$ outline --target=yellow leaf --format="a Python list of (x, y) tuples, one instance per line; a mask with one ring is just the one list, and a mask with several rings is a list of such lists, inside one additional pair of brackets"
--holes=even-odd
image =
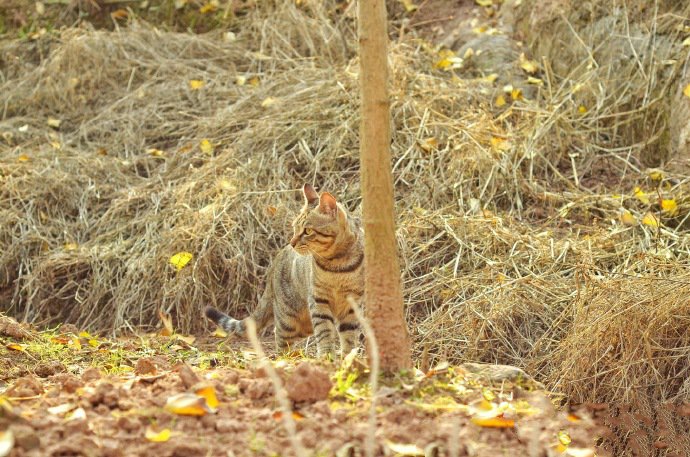
[(194, 390), (196, 395), (205, 399), (207, 405), (211, 408), (217, 408), (219, 404), (216, 393), (215, 387), (211, 385), (203, 385)]
[(212, 155), (214, 151), (215, 147), (208, 139), (205, 139), (200, 142), (200, 148), (203, 153), (208, 155)]
[(243, 86), (246, 84), (247, 80), (247, 79), (245, 76), (241, 75), (237, 75), (235, 80), (235, 84), (239, 86)]
[(536, 73), (538, 69), (538, 65), (537, 62), (527, 59), (524, 53), (521, 53), (519, 57), (519, 63), (521, 68), (525, 71), (530, 74), (532, 74)]
[(174, 414), (188, 416), (203, 416), (211, 412), (215, 412), (207, 404), (205, 399), (192, 393), (183, 393), (169, 397), (164, 408), (164, 409)]
[(487, 83), (492, 83), (496, 81), (498, 77), (498, 74), (496, 73), (492, 73), (482, 78), (482, 81), (489, 82)]
[(502, 107), (506, 105), (507, 103), (504, 96), (503, 95), (499, 95), (496, 99), (495, 101), (495, 105), (498, 107)]
[(57, 128), (56, 129), (60, 127), (62, 121), (58, 119), (54, 118), (48, 118), (47, 123), (47, 125), (53, 128)]
[(170, 336), (174, 333), (172, 322), (171, 314), (165, 313), (161, 308), (158, 312), (159, 317), (163, 325), (163, 329), (161, 329), (160, 334), (163, 336)]
[(80, 351), (82, 348), (81, 342), (79, 338), (78, 337), (74, 337), (71, 339), (71, 343), (74, 348), (78, 351)]
[(203, 14), (211, 13), (216, 11), (218, 6), (217, 2), (212, 1), (200, 7), (200, 13)]
[(409, 444), (395, 443), (387, 440), (386, 444), (389, 449), (394, 453), (401, 456), (424, 456), (425, 454), (424, 450), (417, 446), (413, 444)]
[(182, 341), (188, 344), (189, 345), (193, 344), (195, 340), (195, 337), (193, 336), (187, 336), (179, 335), (179, 334), (175, 336), (176, 338), (177, 339)]
[(73, 242), (68, 242), (70, 243), (66, 243), (63, 245), (63, 249), (66, 251), (74, 251), (78, 249), (78, 244)]
[(437, 149), (438, 147), (438, 140), (434, 137), (430, 137), (421, 141), (420, 146), (425, 152), (430, 152)]
[(16, 351), (24, 352), (27, 346), (28, 345), (16, 343), (10, 343), (5, 346), (9, 349)]
[(622, 208), (618, 211), (620, 211), (619, 218), (622, 224), (626, 225), (627, 226), (633, 226), (637, 225), (637, 221), (635, 217), (633, 216), (631, 212), (625, 209)]
[(683, 93), (685, 96), (690, 97), (690, 84), (689, 84), (684, 88)]
[(0, 432), (0, 457), (5, 457), (9, 455), (13, 448), (15, 443), (14, 435), (10, 429)]
[(570, 445), (572, 440), (568, 433), (564, 430), (560, 430), (557, 435), (559, 442), (565, 446), (566, 446)]
[(158, 149), (154, 148), (147, 149), (147, 153), (155, 157), (160, 157), (164, 156), (164, 152)]
[(97, 347), (101, 344), (100, 343), (97, 339), (90, 339), (89, 338), (88, 343), (91, 347)]
[(518, 88), (514, 88), (511, 92), (511, 98), (516, 101), (521, 100), (523, 99), (523, 95), (522, 90)]
[(670, 216), (676, 216), (678, 213), (678, 207), (676, 201), (673, 199), (663, 199), (661, 202), (661, 206), (662, 210)]
[(165, 442), (169, 440), (171, 436), (171, 430), (166, 428), (157, 432), (149, 426), (145, 432), (145, 437), (148, 441), (155, 442)]
[(260, 84), (260, 78), (255, 76), (248, 80), (249, 85), (253, 86), (254, 87), (258, 87)]
[(530, 84), (536, 85), (543, 86), (544, 83), (542, 79), (530, 76), (527, 78), (527, 82)]
[(496, 399), (496, 396), (492, 390), (488, 388), (483, 388), (482, 390), (482, 394), (484, 399), (490, 402)]
[(174, 254), (169, 260), (170, 264), (172, 265), (179, 271), (185, 267), (190, 261), (193, 257), (193, 254), (189, 252), (184, 251)]
[(634, 195), (638, 198), (638, 200), (645, 204), (650, 204), (650, 202), (649, 198), (645, 192), (639, 187), (635, 187), (633, 193), (634, 191)]
[(204, 87), (205, 86), (205, 82), (201, 80), (196, 80), (192, 79), (194, 80), (189, 80), (189, 85), (191, 90), (198, 90)]
[(410, 13), (418, 9), (417, 5), (416, 5), (411, 1), (413, 0), (399, 0), (405, 8), (406, 12)]
[(20, 162), (26, 162), (30, 161), (30, 157), (29, 156), (25, 154), (21, 154), (21, 155), (17, 157), (17, 161)]
[(651, 212), (647, 212), (643, 218), (642, 221), (643, 224), (652, 227), (656, 228), (660, 225), (659, 221), (655, 215)]
[(661, 181), (663, 178), (663, 172), (657, 169), (651, 169), (647, 170), (648, 177), (653, 181)]
[(57, 150), (60, 150), (62, 147), (61, 143), (58, 141), (51, 141), (50, 143), (53, 148)]
[(581, 114), (586, 114), (588, 112), (587, 108), (583, 105), (579, 105), (578, 108), (578, 112)]
[(494, 150), (501, 151), (506, 151), (510, 149), (511, 147), (511, 143), (507, 140), (503, 138), (493, 136), (490, 140), (491, 145)]
[(91, 338), (91, 336), (89, 332), (85, 331), (82, 331), (78, 333), (78, 336), (82, 338)]
[(485, 7), (492, 6), (493, 1), (491, 0), (475, 0), (475, 1), (477, 5)]
[(261, 106), (265, 108), (269, 107), (275, 104), (276, 103), (276, 99), (273, 97), (267, 97), (261, 102)]
[(472, 417), (471, 422), (478, 426), (490, 428), (513, 428), (515, 424), (515, 421), (511, 419), (507, 419), (501, 416), (495, 417)]
[(228, 337), (228, 333), (226, 331), (219, 327), (218, 326), (212, 335), (212, 336), (220, 338), (226, 338)]
[(690, 37), (686, 38), (682, 43), (681, 42), (682, 46), (690, 46)]
[(578, 416), (576, 414), (572, 414), (572, 413), (567, 416), (567, 420), (570, 422), (575, 423), (581, 422), (582, 419)]

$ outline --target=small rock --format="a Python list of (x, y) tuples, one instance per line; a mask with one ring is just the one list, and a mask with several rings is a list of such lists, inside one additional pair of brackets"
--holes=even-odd
[(111, 383), (103, 382), (97, 386), (95, 390), (87, 399), (93, 406), (104, 405), (111, 409), (115, 408), (117, 406), (120, 397), (116, 388)]
[(154, 362), (151, 358), (143, 357), (138, 360), (134, 369), (135, 373), (140, 376), (150, 374), (156, 374), (157, 368)]
[(191, 388), (196, 384), (200, 382), (200, 379), (189, 365), (183, 363), (176, 366), (174, 370), (178, 372), (180, 378), (187, 389)]
[(306, 362), (302, 362), (289, 377), (286, 383), (286, 387), (289, 398), (294, 402), (314, 402), (326, 399), (330, 391), (332, 384), (327, 372), (321, 368)]
[(40, 447), (40, 439), (37, 433), (30, 426), (26, 425), (15, 425), (11, 427), (11, 429), (17, 446), (27, 451)]
[(6, 395), (10, 397), (30, 397), (41, 394), (44, 392), (43, 386), (41, 384), (35, 377), (31, 375), (17, 379), (13, 385), (6, 391)]
[(60, 362), (55, 360), (39, 365), (34, 371), (35, 374), (40, 377), (45, 378), (58, 373), (63, 373), (67, 371), (65, 365)]
[(101, 378), (101, 375), (98, 369), (94, 367), (89, 367), (91, 368), (88, 368), (82, 373), (81, 378), (84, 382), (88, 382), (97, 380)]

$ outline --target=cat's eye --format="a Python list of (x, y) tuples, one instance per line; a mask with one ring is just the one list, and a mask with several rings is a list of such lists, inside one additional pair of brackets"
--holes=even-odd
[(313, 234), (314, 232), (314, 230), (310, 228), (305, 228), (304, 231), (305, 235), (309, 236)]

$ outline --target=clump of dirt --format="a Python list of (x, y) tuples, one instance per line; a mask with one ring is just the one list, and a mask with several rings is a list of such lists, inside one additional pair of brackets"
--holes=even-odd
[(6, 391), (6, 395), (13, 397), (32, 397), (43, 393), (44, 389), (42, 383), (34, 376), (27, 376), (16, 379), (14, 382)]
[(313, 402), (326, 399), (332, 387), (332, 383), (328, 374), (324, 369), (307, 362), (302, 362), (297, 367), (288, 377), (286, 381), (286, 388), (289, 399), (296, 403)]
[(31, 334), (30, 330), (24, 325), (20, 324), (14, 319), (8, 316), (0, 314), (0, 336), (4, 336), (9, 337), (20, 340), (22, 339), (29, 338)]

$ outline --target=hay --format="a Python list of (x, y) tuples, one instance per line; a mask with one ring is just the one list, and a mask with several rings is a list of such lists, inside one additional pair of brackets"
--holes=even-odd
[[(270, 257), (286, 241), (291, 217), (300, 204), (298, 190), (306, 180), (333, 192), (355, 213), (359, 209), (357, 65), (353, 14), (333, 15), (330, 2), (302, 4), (263, 5), (246, 16), (235, 41), (220, 32), (198, 35), (165, 32), (137, 24), (113, 32), (73, 29), (31, 41), (12, 41), (1, 44), (0, 106), (4, 107), (0, 127), (0, 301), (11, 315), (45, 325), (65, 321), (95, 331), (115, 333), (156, 327), (158, 308), (171, 312), (180, 332), (199, 332), (207, 328), (200, 311), (208, 304), (241, 316), (254, 307)], [(433, 360), (501, 362), (526, 368), (540, 380), (577, 398), (627, 398), (644, 389), (666, 399), (687, 395), (679, 362), (690, 355), (682, 329), (690, 312), (683, 301), (688, 281), (684, 269), (690, 250), (687, 234), (687, 176), (677, 173), (658, 184), (650, 181), (641, 165), (639, 140), (602, 118), (630, 104), (608, 94), (583, 117), (568, 89), (580, 80), (552, 74), (538, 99), (518, 102), (509, 110), (492, 106), (493, 86), (482, 79), (456, 79), (432, 67), (437, 56), (429, 46), (409, 35), (391, 47), (394, 174), (407, 313), (417, 354), (426, 353)], [(662, 228), (622, 225), (618, 219), (623, 206), (640, 219), (649, 209), (661, 217)], [(662, 195), (678, 197), (679, 215), (662, 215), (651, 189), (658, 188)], [(192, 251), (195, 259), (178, 273), (167, 260), (178, 251)], [(653, 203), (645, 204), (631, 194), (634, 185), (645, 187)], [(665, 82), (647, 82), (642, 93), (656, 93)], [(209, 155), (199, 146), (205, 138), (215, 146)], [(48, 117), (62, 120), (58, 130), (47, 126)], [(190, 80), (204, 81), (203, 89), (191, 89)], [(653, 387), (669, 379), (663, 390)]]

